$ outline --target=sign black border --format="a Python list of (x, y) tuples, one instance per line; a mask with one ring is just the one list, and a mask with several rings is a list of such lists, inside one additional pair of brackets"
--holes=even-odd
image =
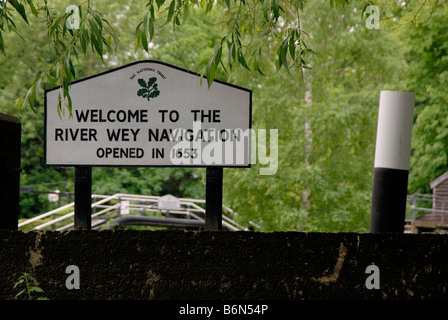
[[(63, 86), (56, 86), (52, 88), (44, 90), (44, 165), (48, 167), (149, 167), (159, 168), (172, 167), (179, 167), (188, 168), (186, 167), (197, 168), (217, 167), (226, 168), (251, 168), (251, 155), (252, 141), (249, 141), (250, 146), (249, 155), (249, 163), (246, 165), (238, 165), (234, 166), (230, 165), (203, 165), (205, 164), (197, 165), (109, 165), (87, 164), (80, 165), (74, 164), (48, 164), (47, 159), (47, 93), (61, 88)], [(155, 60), (139, 60), (114, 68), (92, 75), (72, 81), (71, 85), (82, 82), (110, 73), (135, 65), (145, 63), (150, 63), (159, 64), (168, 67), (200, 77), (201, 75), (193, 71), (189, 70), (163, 62)], [(250, 100), (249, 107), (249, 130), (252, 130), (252, 90), (216, 79), (213, 81), (233, 88), (248, 92)], [(206, 79), (205, 74), (202, 78)]]

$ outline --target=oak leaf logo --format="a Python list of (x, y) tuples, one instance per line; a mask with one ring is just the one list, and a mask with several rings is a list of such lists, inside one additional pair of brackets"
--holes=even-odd
[(142, 88), (138, 90), (137, 95), (147, 99), (148, 101), (152, 98), (153, 98), (157, 97), (160, 93), (159, 88), (158, 90), (157, 78), (155, 77), (150, 77), (147, 83), (144, 79), (138, 79), (138, 83)]

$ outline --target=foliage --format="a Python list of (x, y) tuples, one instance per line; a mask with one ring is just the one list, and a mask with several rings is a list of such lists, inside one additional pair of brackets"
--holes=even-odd
[[(214, 52), (207, 65), (201, 72), (206, 75), (208, 84), (210, 86), (220, 65), (225, 71), (232, 70), (234, 63), (262, 74), (260, 63), (271, 50), (275, 52), (275, 63), (277, 70), (284, 68), (288, 73), (291, 68), (301, 71), (309, 67), (308, 60), (309, 53), (313, 52), (305, 42), (308, 35), (302, 26), (301, 12), (305, 9), (305, 0), (281, 0), (269, 1), (251, 0), (247, 1), (229, 0), (222, 2), (210, 0), (199, 1), (189, 0), (184, 1), (174, 0), (147, 0), (145, 14), (135, 28), (135, 37), (134, 46), (137, 51), (140, 46), (149, 53), (149, 42), (154, 39), (156, 30), (172, 23), (173, 29), (180, 27), (189, 19), (191, 10), (202, 10), (206, 15), (214, 9), (224, 11), (223, 18), (218, 20), (221, 30), (220, 40), (216, 45)], [(112, 54), (116, 52), (118, 39), (108, 19), (88, 0), (78, 5), (76, 14), (79, 14), (79, 24), (74, 28), (71, 24), (67, 23), (67, 19), (73, 19), (74, 12), (51, 7), (46, 0), (16, 0), (5, 2), (4, 8), (0, 9), (0, 51), (6, 53), (2, 32), (18, 32), (14, 15), (18, 13), (25, 23), (29, 25), (29, 13), (45, 21), (46, 31), (54, 52), (49, 64), (36, 75), (32, 84), (27, 93), (17, 98), (15, 104), (19, 108), (27, 104), (33, 109), (43, 79), (48, 79), (53, 86), (60, 85), (63, 89), (63, 96), (59, 97), (58, 112), (64, 112), (64, 105), (70, 113), (72, 104), (69, 92), (69, 85), (76, 76), (73, 57), (79, 58), (79, 53), (86, 55), (89, 47), (93, 53), (102, 59), (104, 53)], [(414, 7), (407, 18), (412, 17), (412, 22), (417, 21), (425, 4)], [(349, 0), (329, 0), (330, 5), (337, 7), (347, 5)], [(395, 6), (387, 19), (400, 15), (403, 6)], [(433, 0), (428, 4), (433, 13), (441, 4)], [(377, 3), (370, 1), (363, 5), (362, 14), (368, 5)], [(385, 7), (382, 1), (376, 1)]]
[[(27, 1), (22, 2), (27, 21), (9, 1), (8, 10), (4, 11), (1, 30), (5, 58), (0, 71), (1, 84), (0, 107), (3, 112), (17, 113), (23, 124), (22, 186), (63, 182), (66, 190), (73, 189), (72, 168), (46, 168), (43, 164), (43, 101), (40, 89), (60, 85), (69, 89), (70, 80), (83, 77), (140, 59), (156, 59), (206, 75), (209, 86), (215, 78), (250, 88), (253, 92), (253, 129), (278, 129), (278, 171), (272, 176), (260, 175), (260, 169), (267, 165), (256, 162), (250, 169), (224, 169), (224, 203), (239, 213), (239, 222), (247, 226), (250, 220), (262, 226), (261, 231), (290, 230), (337, 232), (342, 231), (366, 231), (368, 227), (379, 91), (384, 90), (414, 91), (417, 99), (411, 163), (409, 192), (428, 191), (428, 182), (448, 168), (446, 93), (446, 1), (405, 2), (401, 1), (247, 1), (148, 1), (140, 5), (132, 1), (112, 2), (97, 0), (80, 4), (81, 17), (79, 30), (64, 29), (65, 20), (71, 13), (65, 13), (65, 3), (54, 1), (51, 6), (44, 2), (32, 1), (37, 12), (36, 17)], [(204, 198), (204, 169), (182, 168), (110, 168), (93, 169), (94, 193), (117, 193), (170, 194), (181, 197)], [(23, 215), (28, 216), (49, 209), (48, 201), (42, 196), (31, 197), (24, 195), (21, 201)], [(381, 9), (381, 29), (365, 28), (367, 4), (378, 5)], [(10, 102), (16, 100), (23, 106), (27, 96), (34, 108), (13, 109)], [(8, 29), (8, 16), (23, 40)], [(44, 30), (43, 37), (36, 37), (35, 29)], [(141, 92), (148, 99), (151, 92)], [(61, 103), (59, 112), (67, 111)], [(151, 89), (144, 79), (146, 91)], [(65, 102), (70, 105), (67, 94)]]
[(405, 52), (409, 67), (407, 71), (407, 87), (416, 94), (415, 121), (413, 133), (411, 165), (409, 181), (409, 193), (419, 192), (424, 193), (430, 193), (429, 183), (443, 173), (448, 170), (448, 122), (447, 113), (448, 95), (445, 89), (448, 82), (448, 46), (448, 27), (445, 22), (448, 9), (446, 6), (434, 12), (426, 13), (427, 22), (423, 24), (416, 24), (407, 30), (403, 30), (403, 36), (410, 39)]
[[(64, 112), (62, 100), (70, 113), (71, 109), (71, 99), (69, 93), (69, 85), (76, 76), (76, 72), (73, 63), (73, 56), (78, 58), (80, 52), (86, 54), (89, 44), (92, 51), (102, 58), (104, 51), (112, 53), (116, 47), (116, 37), (112, 28), (103, 15), (92, 7), (90, 1), (86, 2), (83, 11), (83, 5), (78, 6), (80, 20), (78, 28), (73, 28), (65, 21), (72, 16), (72, 12), (66, 12), (60, 8), (52, 8), (46, 0), (42, 2), (27, 0), (26, 3), (34, 16), (44, 20), (47, 36), (51, 43), (54, 51), (49, 64), (38, 73), (26, 94), (16, 99), (15, 104), (19, 108), (27, 104), (33, 109), (43, 79), (48, 80), (52, 86), (61, 85), (63, 89), (63, 97), (59, 98), (58, 112)], [(14, 9), (28, 25), (29, 23), (26, 7), (17, 1), (8, 1), (4, 9), (0, 11), (1, 20), (0, 33), (7, 27), (9, 31), (17, 32), (17, 28), (12, 18)], [(5, 52), (4, 46), (0, 46), (1, 51)]]
[[(31, 279), (32, 275), (31, 273), (22, 273), (22, 274), (18, 279), (16, 283), (14, 284), (13, 289), (19, 288), (24, 286), (24, 288), (17, 293), (15, 297), (18, 297), (25, 293), (27, 294), (29, 300), (36, 298), (32, 295), (35, 293), (39, 294), (44, 292), (41, 288), (31, 283)], [(49, 300), (45, 297), (38, 297), (37, 300)]]
[[(147, 12), (135, 28), (135, 51), (141, 47), (149, 53), (149, 42), (155, 38), (155, 30), (171, 23), (174, 29), (186, 21), (193, 10), (200, 10), (208, 14), (214, 9), (225, 11), (224, 18), (219, 22), (224, 34), (217, 45), (211, 58), (202, 73), (206, 75), (208, 84), (210, 86), (220, 65), (227, 71), (225, 64), (230, 71), (234, 64), (262, 73), (259, 67), (264, 51), (269, 51), (274, 42), (270, 38), (281, 39), (281, 42), (276, 44), (276, 65), (278, 69), (283, 67), (289, 72), (290, 67), (302, 70), (302, 67), (307, 67), (306, 56), (311, 50), (307, 48), (305, 41), (306, 34), (301, 27), (299, 11), (303, 9), (304, 0), (294, 1), (225, 1), (225, 8), (222, 3), (209, 0), (203, 1), (151, 0), (146, 3)], [(5, 8), (0, 11), (0, 49), (4, 54), (5, 50), (2, 34), (5, 30), (17, 32), (13, 12), (18, 13), (25, 22), (29, 25), (29, 12), (45, 21), (47, 35), (51, 42), (54, 52), (49, 64), (37, 74), (27, 93), (16, 99), (16, 106), (19, 108), (27, 104), (33, 109), (43, 78), (49, 80), (52, 86), (59, 85), (63, 87), (63, 96), (59, 97), (58, 112), (64, 112), (65, 108), (70, 112), (72, 104), (69, 92), (69, 85), (76, 76), (73, 57), (79, 58), (79, 53), (86, 55), (89, 47), (91, 51), (102, 59), (104, 53), (115, 54), (117, 47), (117, 36), (109, 21), (89, 0), (77, 6), (80, 20), (76, 29), (66, 22), (68, 18), (72, 19), (73, 11), (66, 12), (60, 8), (52, 8), (46, 0), (40, 1), (26, 0), (24, 5), (16, 1), (7, 2)], [(283, 21), (280, 17), (285, 13), (294, 17), (292, 21)], [(279, 29), (277, 25), (286, 23), (288, 27)], [(332, 3), (344, 3), (347, 1), (333, 0)], [(255, 37), (263, 40), (257, 43), (253, 42)], [(223, 55), (225, 49), (227, 54)]]
[[(26, 94), (28, 85), (32, 85), (33, 77), (37, 70), (45, 68), (53, 52), (50, 42), (46, 41), (45, 36), (36, 38), (34, 29), (24, 27), (27, 23), (19, 21), (17, 26), (24, 38), (18, 40), (15, 34), (6, 34), (4, 39), (8, 49), (5, 58), (1, 59), (0, 80), (0, 112), (14, 114), (22, 121), (22, 163), (21, 186), (29, 186), (32, 190), (45, 191), (58, 189), (65, 192), (74, 192), (74, 173), (73, 168), (46, 167), (44, 160), (44, 145), (43, 96), (39, 95), (38, 99), (34, 102), (34, 111), (29, 108), (16, 109), (12, 103), (18, 96)], [(171, 194), (180, 197), (204, 198), (203, 169), (189, 168), (93, 168), (93, 193), (108, 194), (119, 192), (142, 194)], [(97, 2), (103, 8), (103, 15), (109, 19), (114, 18), (113, 25), (120, 39), (116, 56), (104, 55), (102, 62), (97, 64), (96, 58), (91, 51), (74, 63), (77, 73), (77, 78), (86, 76), (109, 69), (118, 60), (120, 64), (148, 57), (140, 52), (131, 55), (133, 42), (132, 35), (125, 32), (141, 10), (137, 6), (126, 9), (126, 3), (110, 4), (106, 1)], [(54, 209), (57, 204), (48, 202), (48, 194), (22, 193), (20, 199), (21, 217), (30, 217)], [(160, 49), (161, 59), (173, 62), (177, 59), (169, 56), (173, 47), (167, 46)], [(32, 17), (29, 22), (39, 29), (45, 29), (45, 22)], [(41, 84), (46, 88), (50, 88), (52, 84), (47, 78)], [(116, 18), (119, 12), (127, 13), (126, 17)], [(189, 66), (193, 58), (189, 57), (183, 66)], [(201, 36), (194, 28), (190, 33), (195, 36)], [(74, 198), (62, 198), (62, 205)], [(53, 5), (63, 7), (56, 0)], [(178, 56), (186, 56), (177, 51)], [(167, 35), (174, 36), (168, 31)]]
[(279, 170), (274, 176), (260, 176), (258, 170), (263, 165), (257, 164), (254, 169), (232, 174), (227, 169), (226, 176), (232, 186), (226, 199), (235, 210), (245, 213), (246, 222), (250, 219), (263, 226), (266, 231), (280, 230), (339, 231), (367, 231), (369, 222), (371, 187), (376, 124), (379, 91), (388, 88), (392, 90), (400, 87), (393, 84), (397, 76), (402, 74), (402, 64), (397, 62), (400, 58), (392, 54), (394, 34), (362, 27), (363, 21), (354, 4), (330, 10), (321, 1), (304, 8), (303, 25), (311, 39), (309, 44), (318, 53), (309, 58), (312, 69), (305, 71), (303, 81), (297, 81), (294, 77), (276, 72), (276, 66), (268, 63), (264, 66), (267, 76), (252, 80), (254, 93), (254, 127), (279, 130)]

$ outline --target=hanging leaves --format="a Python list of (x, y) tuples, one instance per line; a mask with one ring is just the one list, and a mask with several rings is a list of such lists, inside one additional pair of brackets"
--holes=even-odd
[[(262, 74), (263, 51), (277, 50), (276, 64), (278, 70), (285, 69), (289, 74), (293, 70), (307, 68), (307, 54), (313, 52), (306, 48), (305, 39), (306, 34), (301, 26), (299, 14), (306, 0), (227, 0), (222, 2), (213, 0), (147, 0), (143, 16), (135, 28), (135, 50), (142, 48), (148, 53), (150, 49), (149, 45), (155, 38), (157, 29), (171, 24), (174, 29), (182, 25), (188, 18), (190, 10), (203, 10), (206, 15), (215, 8), (223, 11), (223, 20), (216, 23), (223, 24), (223, 36), (215, 46), (213, 55), (200, 75), (206, 75), (208, 86), (211, 86), (219, 68), (229, 73), (236, 65)], [(58, 13), (51, 11), (46, 0), (36, 9), (35, 0), (9, 0), (4, 8), (0, 8), (0, 51), (6, 54), (2, 32), (9, 31), (18, 32), (13, 18), (14, 11), (29, 25), (27, 10), (38, 16), (43, 14), (47, 24), (47, 35), (54, 47), (54, 57), (45, 70), (39, 72), (27, 94), (18, 98), (15, 102), (16, 107), (20, 108), (27, 104), (34, 108), (35, 97), (39, 92), (42, 77), (49, 80), (51, 85), (62, 87), (62, 94), (58, 106), (58, 112), (63, 113), (65, 108), (71, 113), (72, 104), (69, 94), (70, 84), (76, 77), (73, 59), (78, 58), (80, 52), (86, 54), (89, 49), (102, 59), (104, 54), (112, 54), (116, 51), (117, 39), (111, 24), (101, 14), (90, 6), (90, 1), (84, 2), (77, 7), (76, 13), (79, 17), (79, 25), (74, 29), (66, 20), (72, 19), (75, 12)], [(348, 0), (332, 0), (331, 4), (344, 4)], [(265, 40), (256, 42), (255, 38)]]
[[(5, 50), (3, 37), (1, 32), (13, 32), (17, 33), (17, 29), (16, 25), (14, 21), (14, 12), (17, 12), (24, 21), (29, 25), (28, 17), (26, 11), (26, 7), (17, 0), (10, 0), (8, 1), (4, 0), (0, 0), (0, 50), (5, 56)], [(30, 9), (32, 13), (37, 16), (38, 13), (34, 5), (33, 0), (25, 0)]]
[[(302, 28), (299, 14), (303, 7), (303, 1), (286, 1), (275, 0), (271, 1), (225, 1), (225, 7), (228, 12), (226, 22), (228, 33), (216, 46), (215, 51), (203, 73), (207, 76), (207, 82), (209, 87), (213, 81), (217, 69), (220, 65), (226, 73), (236, 65), (258, 73), (264, 75), (261, 66), (263, 62), (263, 50), (271, 50), (275, 46), (276, 57), (275, 64), (277, 72), (284, 68), (289, 75), (293, 69), (302, 70), (309, 67), (307, 60), (307, 55), (314, 52), (306, 47), (305, 41), (307, 34)], [(255, 42), (257, 38), (265, 38), (264, 42)], [(227, 52), (223, 55), (223, 47)]]
[[(88, 48), (102, 59), (105, 53), (113, 54), (116, 50), (117, 40), (115, 33), (109, 22), (105, 19), (101, 13), (91, 8), (88, 1), (85, 5), (86, 13), (84, 16), (82, 5), (77, 7), (76, 12), (72, 11), (61, 14), (52, 12), (47, 4), (44, 0), (44, 6), (40, 9), (45, 12), (45, 18), (47, 22), (47, 36), (53, 45), (54, 53), (54, 58), (48, 66), (43, 71), (38, 73), (26, 94), (15, 100), (15, 107), (19, 109), (28, 104), (32, 110), (36, 111), (34, 105), (41, 86), (41, 82), (43, 78), (47, 79), (52, 87), (56, 86), (60, 86), (62, 90), (62, 94), (59, 98), (57, 110), (59, 114), (64, 114), (66, 109), (71, 115), (72, 107), (72, 103), (69, 92), (71, 82), (76, 78), (76, 74), (73, 62), (73, 58), (79, 59), (79, 51), (87, 55)], [(21, 15), (25, 21), (26, 14), (22, 6), (14, 7)], [(78, 23), (72, 25), (68, 19), (72, 19), (74, 14), (79, 19)], [(33, 12), (32, 0), (27, 0), (31, 7)], [(1, 46), (2, 41), (0, 41), (0, 50)]]

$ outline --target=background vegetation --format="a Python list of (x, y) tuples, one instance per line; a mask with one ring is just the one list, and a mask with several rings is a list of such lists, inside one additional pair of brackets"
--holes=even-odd
[[(253, 128), (278, 129), (279, 139), (278, 172), (270, 176), (259, 175), (260, 163), (249, 169), (224, 169), (224, 203), (239, 213), (240, 223), (247, 224), (250, 219), (259, 224), (262, 231), (289, 230), (334, 232), (345, 231), (361, 232), (368, 231), (378, 103), (381, 89), (416, 92), (416, 105), (409, 187), (409, 192), (430, 192), (429, 182), (448, 169), (448, 119), (447, 102), (448, 26), (445, 21), (448, 11), (444, 1), (407, 2), (403, 1), (220, 1), (216, 2), (178, 1), (115, 1), (97, 0), (88, 2), (89, 10), (102, 13), (104, 38), (98, 37), (90, 41), (91, 49), (84, 50), (80, 39), (78, 55), (73, 53), (66, 65), (58, 65), (60, 56), (66, 57), (70, 33), (63, 30), (63, 17), (68, 1), (57, 0), (49, 2), (23, 1), (24, 5), (35, 3), (36, 15), (29, 13), (26, 20), (11, 5), (15, 0), (7, 4), (17, 32), (10, 30), (3, 11), (0, 32), (5, 53), (0, 58), (0, 112), (13, 114), (22, 121), (22, 166), (21, 185), (43, 190), (73, 191), (73, 170), (69, 168), (47, 168), (44, 164), (43, 89), (68, 80), (56, 74), (59, 69), (77, 79), (140, 59), (153, 59), (166, 62), (253, 90)], [(158, 195), (170, 194), (181, 197), (203, 198), (205, 194), (204, 169), (180, 168), (93, 168), (93, 193), (110, 194), (119, 192)], [(21, 198), (21, 216), (29, 217), (52, 208), (46, 195), (23, 194)], [(380, 29), (367, 29), (364, 9), (370, 2), (380, 7)], [(146, 3), (152, 3), (156, 8), (153, 19)], [(50, 71), (38, 84), (36, 80), (46, 69)], [(52, 18), (39, 13), (51, 8)], [(183, 20), (182, 11), (188, 6), (188, 18)], [(30, 92), (35, 99), (19, 100)], [(233, 48), (237, 47), (240, 40), (241, 55)], [(83, 2), (84, 18), (89, 14)], [(230, 23), (239, 16), (238, 24)], [(169, 20), (167, 27), (160, 26)], [(275, 13), (275, 3), (280, 5)], [(105, 48), (98, 48), (101, 41)]]

